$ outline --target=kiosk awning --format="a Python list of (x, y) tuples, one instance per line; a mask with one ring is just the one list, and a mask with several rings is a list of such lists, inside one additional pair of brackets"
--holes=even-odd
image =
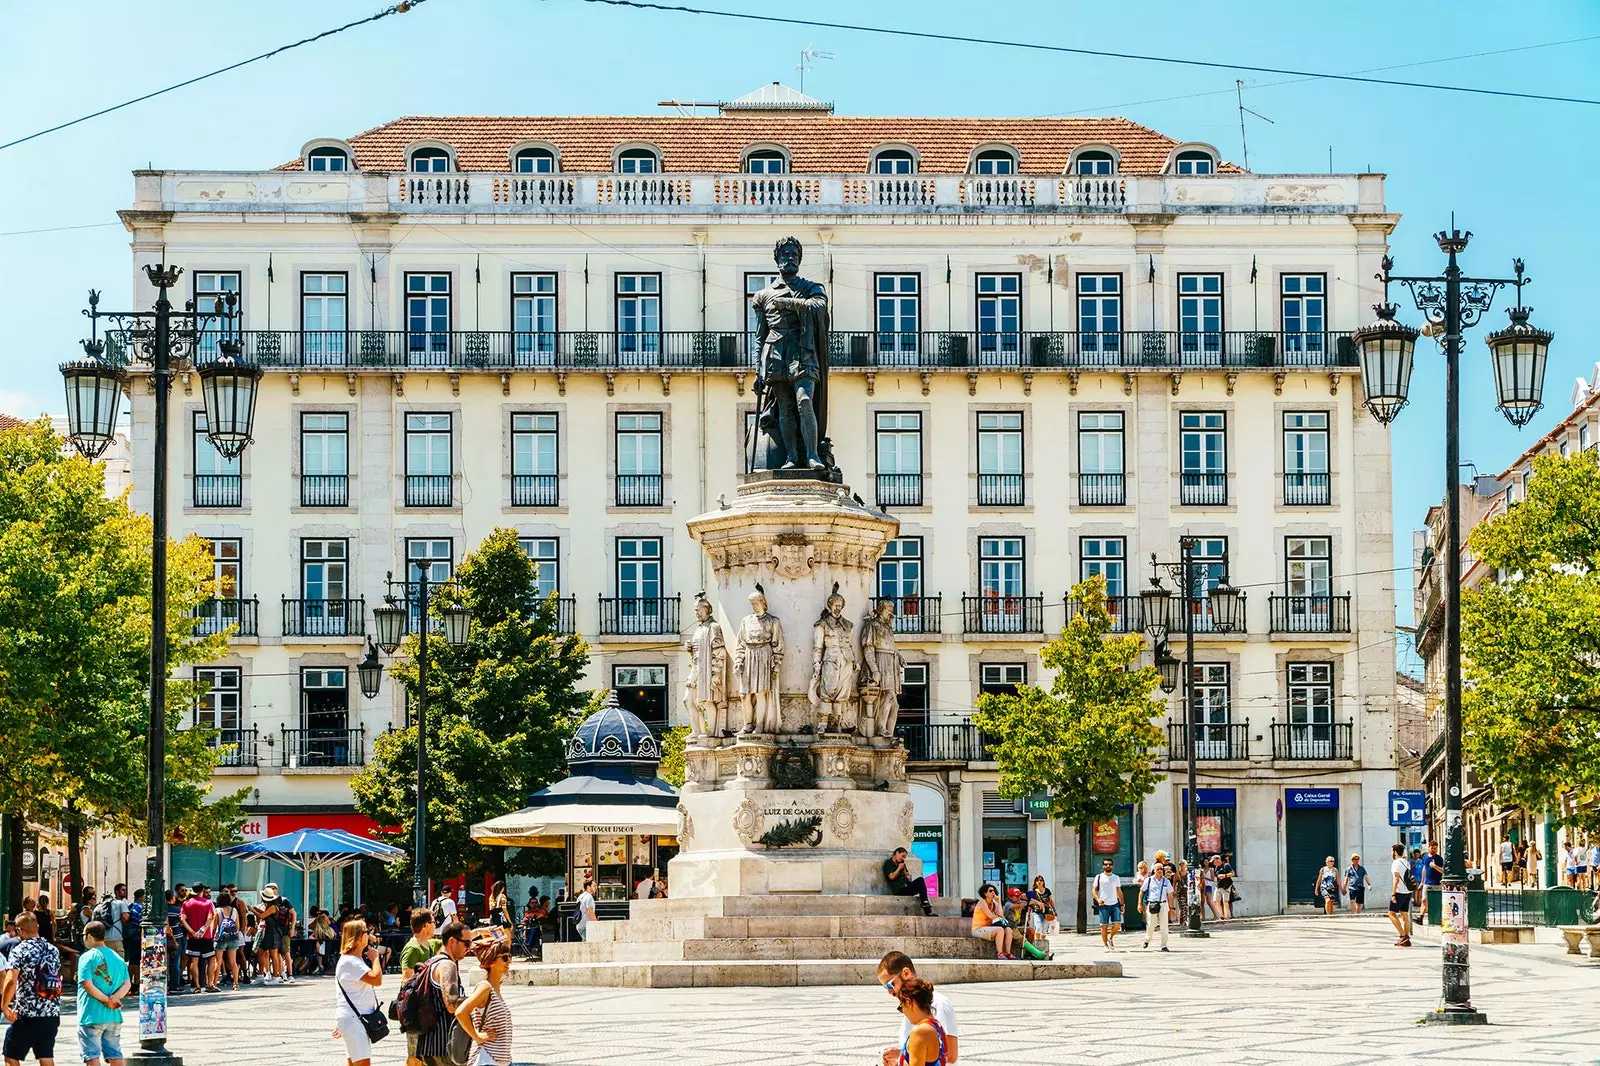
[(470, 834), (476, 843), (495, 846), (523, 846), (560, 845), (566, 835), (628, 835), (675, 836), (678, 827), (675, 808), (639, 803), (611, 803), (593, 802), (531, 807), (474, 825)]

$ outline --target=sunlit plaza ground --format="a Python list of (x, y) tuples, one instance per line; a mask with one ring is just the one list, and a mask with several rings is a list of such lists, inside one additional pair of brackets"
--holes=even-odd
[[(1491, 1019), (1488, 1027), (1450, 1028), (1415, 1024), (1436, 1003), (1440, 973), (1436, 941), (1419, 936), (1413, 949), (1395, 949), (1388, 921), (1376, 918), (1274, 919), (1220, 928), (1205, 942), (1173, 939), (1171, 953), (1141, 950), (1137, 936), (1124, 936), (1116, 956), (1125, 966), (1123, 979), (947, 986), (961, 1019), (961, 1062), (1039, 1066), (1062, 1063), (1355, 1064), (1435, 1060), (1455, 1065), (1600, 1063), (1600, 960), (1569, 956), (1556, 944), (1473, 948), (1473, 1000)], [(544, 1066), (804, 1064), (871, 1066), (898, 1028), (892, 1001), (877, 987), (835, 988), (637, 990), (553, 988), (507, 988), (516, 1019), (516, 1062)], [(219, 996), (181, 997), (171, 1010), (172, 1047), (189, 1066), (280, 1066), (344, 1062), (343, 1046), (329, 1038), (335, 989), (328, 980), (306, 980), (293, 987), (259, 988)], [(1094, 938), (1065, 937), (1057, 942), (1059, 959), (1104, 958)], [(397, 1035), (379, 1044), (373, 1063), (398, 1065), (404, 1061), (404, 1040)], [(75, 1050), (71, 1020), (64, 1020), (61, 1051)], [(396, 991), (392, 976), (381, 992), (386, 1003)]]

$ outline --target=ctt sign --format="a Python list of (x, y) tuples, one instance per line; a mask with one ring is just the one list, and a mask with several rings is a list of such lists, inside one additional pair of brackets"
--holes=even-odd
[(1426, 825), (1427, 796), (1424, 790), (1390, 790), (1388, 794), (1389, 816), (1389, 826), (1394, 827), (1413, 827)]

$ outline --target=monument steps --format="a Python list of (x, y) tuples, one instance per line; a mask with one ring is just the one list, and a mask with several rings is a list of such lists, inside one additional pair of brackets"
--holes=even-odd
[(627, 943), (661, 940), (730, 939), (786, 937), (895, 937), (960, 938), (969, 936), (971, 920), (957, 917), (930, 917), (902, 915), (788, 916), (769, 915), (750, 917), (718, 917), (630, 920), (591, 923), (588, 943), (606, 942)]
[[(886, 894), (806, 893), (729, 896), (672, 897), (665, 899), (636, 900), (630, 902), (631, 919), (676, 919), (710, 917), (824, 916), (888, 915), (893, 916), (921, 916), (918, 901), (911, 897)], [(935, 899), (931, 901), (936, 914), (951, 917), (960, 916), (960, 904), (955, 900)]]
[(870, 937), (827, 937), (777, 936), (739, 939), (696, 939), (620, 942), (586, 942), (547, 944), (543, 957), (557, 963), (653, 961), (730, 961), (880, 958), (891, 950), (901, 950), (915, 958), (994, 959), (992, 943), (970, 937), (900, 936)]
[[(675, 962), (516, 963), (505, 980), (512, 985), (647, 988), (874, 986), (879, 956), (859, 959)], [(918, 974), (938, 985), (951, 984), (1123, 977), (1122, 963), (1113, 960), (1046, 962), (917, 958)]]

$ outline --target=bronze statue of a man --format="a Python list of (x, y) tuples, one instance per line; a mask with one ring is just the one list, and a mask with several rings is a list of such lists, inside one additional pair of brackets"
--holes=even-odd
[(778, 241), (773, 254), (781, 275), (778, 280), (755, 294), (751, 301), (757, 317), (756, 335), (758, 414), (753, 468), (825, 471), (829, 465), (825, 458), (829, 313), (826, 293), (822, 285), (797, 276), (803, 254), (799, 240), (791, 236)]

